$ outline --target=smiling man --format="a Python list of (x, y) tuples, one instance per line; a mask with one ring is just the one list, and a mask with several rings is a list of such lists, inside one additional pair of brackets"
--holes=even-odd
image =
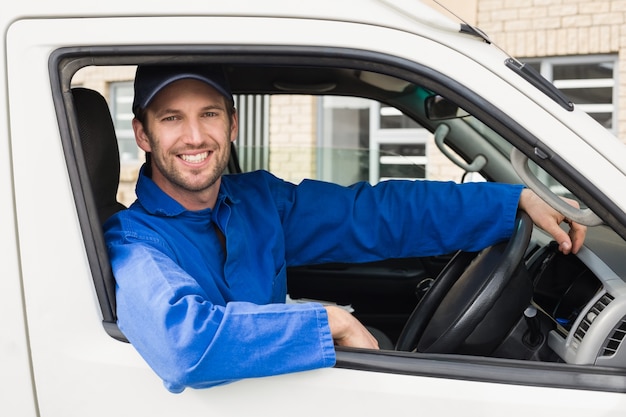
[(208, 66), (140, 66), (136, 73), (133, 128), (138, 146), (150, 156), (142, 168), (136, 190), (138, 200), (127, 210), (117, 213), (105, 223), (105, 235), (117, 285), (117, 311), (120, 329), (172, 392), (217, 385), (244, 378), (265, 376), (331, 366), (335, 363), (335, 345), (377, 349), (377, 341), (352, 315), (337, 307), (325, 307), (317, 303), (286, 304), (286, 267), (329, 262), (367, 262), (381, 259), (444, 254), (458, 250), (477, 251), (511, 236), (517, 208), (524, 209), (536, 223), (554, 236), (563, 252), (577, 251), (582, 245), (586, 228), (573, 224), (569, 235), (558, 226), (566, 219), (522, 186), (490, 183), (459, 184), (423, 181), (391, 181), (372, 186), (364, 182), (347, 187), (308, 179), (297, 185), (288, 183), (265, 171), (223, 175), (230, 157), (230, 147), (237, 135), (237, 117), (228, 83), (221, 68)]
[[(227, 84), (219, 71), (206, 70), (204, 74), (182, 71), (168, 77), (167, 68), (155, 67), (140, 67), (137, 74), (138, 84), (133, 110), (138, 116), (132, 121), (139, 148), (150, 154), (156, 168), (152, 173), (152, 179), (161, 189), (191, 211), (213, 206), (217, 198), (222, 173), (226, 169), (230, 156), (230, 144), (237, 137), (237, 117), (230, 93), (222, 86)], [(165, 86), (160, 85), (164, 80), (169, 81)], [(151, 107), (143, 112), (149, 102)]]

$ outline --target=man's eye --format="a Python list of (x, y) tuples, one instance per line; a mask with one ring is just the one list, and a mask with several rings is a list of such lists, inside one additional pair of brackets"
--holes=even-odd
[(215, 112), (209, 111), (211, 112), (206, 112), (204, 113), (204, 117), (213, 117), (217, 116), (217, 113)]
[(174, 121), (178, 118), (175, 116), (168, 116), (161, 119), (164, 121)]

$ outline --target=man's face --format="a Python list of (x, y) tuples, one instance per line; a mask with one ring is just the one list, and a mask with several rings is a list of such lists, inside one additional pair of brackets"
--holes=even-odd
[(230, 145), (237, 135), (237, 116), (228, 117), (226, 98), (204, 82), (190, 79), (175, 81), (159, 92), (145, 110), (145, 126), (135, 119), (133, 125), (138, 145), (145, 151), (151, 153), (153, 162), (152, 178), (162, 190), (188, 208), (192, 208), (189, 203), (196, 209), (204, 202), (213, 203), (219, 189), (220, 179), (228, 163), (230, 155)]

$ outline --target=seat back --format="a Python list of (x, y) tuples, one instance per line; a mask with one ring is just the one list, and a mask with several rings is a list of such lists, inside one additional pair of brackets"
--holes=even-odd
[(114, 126), (106, 100), (100, 93), (94, 90), (83, 88), (73, 88), (72, 92), (75, 105), (79, 132), (83, 153), (88, 172), (89, 178), (101, 224), (114, 213), (126, 207), (117, 201), (117, 193), (120, 176), (120, 164), (118, 144)]

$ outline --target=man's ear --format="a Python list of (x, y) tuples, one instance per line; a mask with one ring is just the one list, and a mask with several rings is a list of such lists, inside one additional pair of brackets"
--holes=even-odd
[(136, 142), (139, 147), (140, 148), (147, 153), (151, 152), (151, 148), (149, 139), (146, 133), (142, 123), (135, 117), (132, 121), (132, 125), (135, 137)]
[(238, 116), (236, 110), (233, 110), (233, 113), (231, 117), (230, 137), (230, 141), (233, 142), (236, 140), (238, 133)]

